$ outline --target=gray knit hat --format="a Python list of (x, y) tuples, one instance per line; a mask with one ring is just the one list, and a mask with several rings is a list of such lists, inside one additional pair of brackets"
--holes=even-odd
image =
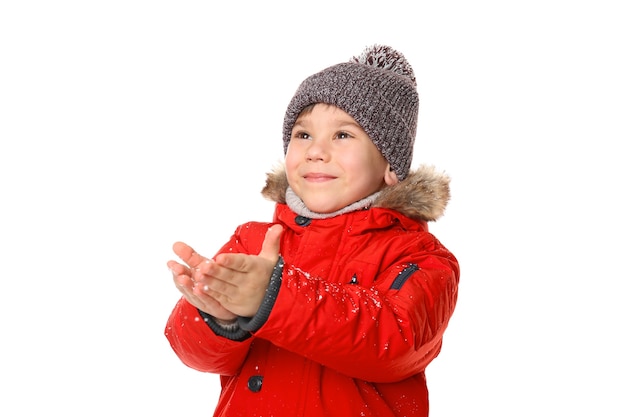
[(411, 66), (401, 53), (388, 46), (374, 45), (365, 49), (360, 56), (354, 56), (347, 62), (338, 64), (325, 69), (305, 79), (300, 85), (287, 108), (283, 126), (284, 151), (286, 152), (291, 136), (293, 126), (302, 109), (313, 103), (325, 103), (334, 105), (342, 109), (358, 122), (384, 156), (400, 181), (406, 177), (410, 168), (416, 131), (419, 101), (414, 73)]

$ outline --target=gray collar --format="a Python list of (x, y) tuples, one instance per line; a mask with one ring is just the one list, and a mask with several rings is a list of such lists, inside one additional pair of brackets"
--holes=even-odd
[(286, 202), (290, 209), (299, 215), (312, 219), (322, 219), (334, 217), (343, 214), (355, 211), (369, 208), (379, 195), (380, 191), (372, 194), (347, 206), (344, 207), (337, 211), (330, 213), (320, 213), (314, 212), (307, 208), (304, 203), (289, 186), (287, 188), (285, 196)]

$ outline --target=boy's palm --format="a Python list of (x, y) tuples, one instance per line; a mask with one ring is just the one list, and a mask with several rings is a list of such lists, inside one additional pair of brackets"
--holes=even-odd
[(246, 317), (254, 316), (258, 310), (265, 296), (265, 292), (268, 286), (273, 269), (278, 260), (280, 249), (280, 237), (282, 233), (282, 227), (274, 224), (267, 232), (259, 255), (252, 255), (237, 253), (224, 253), (217, 256), (215, 261), (204, 262), (199, 266), (196, 280), (204, 284), (203, 289), (206, 293), (218, 301), (223, 307), (239, 316)]
[(204, 312), (222, 320), (232, 320), (238, 316), (251, 317), (257, 312), (263, 300), (274, 267), (278, 259), (280, 250), (280, 237), (282, 233), (282, 227), (274, 224), (267, 232), (259, 255), (235, 254), (226, 253), (218, 255), (215, 261), (200, 255), (188, 245), (182, 242), (176, 242), (173, 247), (174, 251), (187, 266), (181, 264), (175, 261), (169, 261), (168, 265), (174, 276), (175, 283), (185, 298), (193, 305)]
[(237, 316), (223, 307), (217, 300), (203, 292), (202, 289), (195, 280), (194, 275), (194, 270), (202, 263), (207, 261), (207, 259), (198, 254), (195, 250), (188, 245), (182, 242), (176, 242), (173, 247), (174, 252), (185, 262), (186, 266), (175, 261), (170, 260), (167, 264), (173, 275), (176, 286), (183, 295), (187, 301), (202, 311), (215, 317), (222, 320), (234, 320)]

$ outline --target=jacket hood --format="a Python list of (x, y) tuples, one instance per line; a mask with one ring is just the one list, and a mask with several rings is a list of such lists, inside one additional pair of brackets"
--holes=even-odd
[[(371, 206), (395, 210), (412, 219), (424, 221), (435, 221), (443, 215), (450, 197), (450, 191), (449, 187), (450, 179), (445, 173), (437, 172), (433, 166), (423, 165), (409, 173), (405, 179), (392, 186), (384, 188)], [(288, 184), (284, 165), (280, 164), (267, 174), (266, 183), (261, 193), (266, 199), (282, 204), (286, 204), (286, 192)]]

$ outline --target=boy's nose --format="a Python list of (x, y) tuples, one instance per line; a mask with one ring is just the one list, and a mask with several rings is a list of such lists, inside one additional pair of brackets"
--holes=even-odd
[(324, 161), (328, 159), (328, 151), (326, 145), (321, 141), (316, 140), (312, 140), (309, 146), (306, 151), (306, 157), (307, 161), (317, 161), (321, 160)]

